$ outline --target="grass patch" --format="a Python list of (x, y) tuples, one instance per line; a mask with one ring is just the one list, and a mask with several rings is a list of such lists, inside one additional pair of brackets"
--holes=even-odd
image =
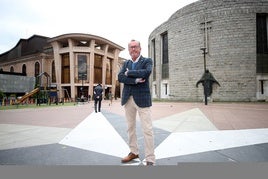
[(47, 108), (56, 107), (71, 106), (77, 105), (77, 103), (73, 102), (67, 102), (69, 103), (64, 103), (63, 105), (59, 103), (58, 105), (54, 104), (49, 105), (45, 104), (41, 104), (40, 106), (35, 104), (31, 104), (17, 105), (16, 105), (0, 106), (0, 110), (7, 110), (22, 109), (38, 108)]

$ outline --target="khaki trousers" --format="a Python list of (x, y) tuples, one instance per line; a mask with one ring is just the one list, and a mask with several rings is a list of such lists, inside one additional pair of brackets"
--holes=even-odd
[(140, 118), (142, 130), (144, 136), (145, 152), (145, 158), (147, 162), (151, 162), (155, 163), (154, 144), (154, 139), (152, 123), (151, 115), (151, 111), (150, 107), (146, 107), (144, 108), (138, 107), (134, 101), (133, 96), (130, 96), (130, 97), (124, 107), (125, 107), (125, 114), (127, 122), (128, 130), (127, 129), (128, 134), (130, 151), (135, 154), (139, 153), (138, 145), (136, 133), (136, 115), (138, 111), (138, 113)]

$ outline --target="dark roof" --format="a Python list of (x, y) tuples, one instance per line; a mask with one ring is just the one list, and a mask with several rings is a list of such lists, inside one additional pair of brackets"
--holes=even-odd
[(47, 40), (50, 38), (38, 35), (34, 35), (27, 39), (20, 39), (14, 48), (2, 54), (0, 54), (0, 61), (7, 61), (13, 59), (14, 59), (28, 55), (43, 52), (44, 47), (49, 45), (48, 44)]
[(0, 74), (14, 75), (23, 76), (27, 76), (26, 73), (13, 72), (5, 71), (4, 71), (0, 69)]

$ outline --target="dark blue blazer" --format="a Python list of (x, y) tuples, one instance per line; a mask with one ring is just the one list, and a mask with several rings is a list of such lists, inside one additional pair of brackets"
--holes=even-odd
[(94, 99), (95, 100), (102, 100), (102, 95), (103, 89), (101, 85), (97, 85), (94, 89), (94, 97), (93, 95)]
[[(132, 61), (130, 60), (125, 61), (118, 75), (118, 78), (119, 82), (124, 84), (122, 95), (121, 104), (125, 105), (131, 95), (132, 95), (137, 106), (142, 107), (148, 107), (152, 106), (152, 102), (149, 84), (149, 79), (152, 69), (152, 59), (150, 58), (145, 58), (141, 56), (135, 67), (135, 69), (132, 69)], [(141, 78), (145, 79), (145, 83), (137, 83), (136, 85), (136, 78)], [(126, 77), (125, 73), (128, 69), (128, 74)]]

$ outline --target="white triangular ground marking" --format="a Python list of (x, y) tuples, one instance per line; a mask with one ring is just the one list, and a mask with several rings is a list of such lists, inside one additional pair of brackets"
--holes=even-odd
[(190, 132), (185, 132), (171, 133), (155, 150), (156, 159), (168, 158), (173, 157), (197, 153), (217, 150), (238, 147), (251, 145), (264, 143), (268, 143), (268, 129), (267, 128), (263, 129), (259, 129), (237, 130), (210, 131)]
[(69, 133), (69, 134), (62, 139), (59, 143), (62, 144), (74, 147), (92, 151), (109, 155), (119, 157), (124, 157), (129, 151), (129, 147), (123, 139), (101, 113), (92, 113)]
[(143, 162), (138, 158), (136, 159), (134, 159), (130, 162), (126, 163), (122, 163), (122, 166), (137, 166), (141, 164)]
[(181, 132), (200, 131), (205, 131), (218, 130), (208, 118), (204, 115), (200, 109), (196, 108), (170, 116), (154, 121), (153, 122), (153, 126), (170, 132)]

